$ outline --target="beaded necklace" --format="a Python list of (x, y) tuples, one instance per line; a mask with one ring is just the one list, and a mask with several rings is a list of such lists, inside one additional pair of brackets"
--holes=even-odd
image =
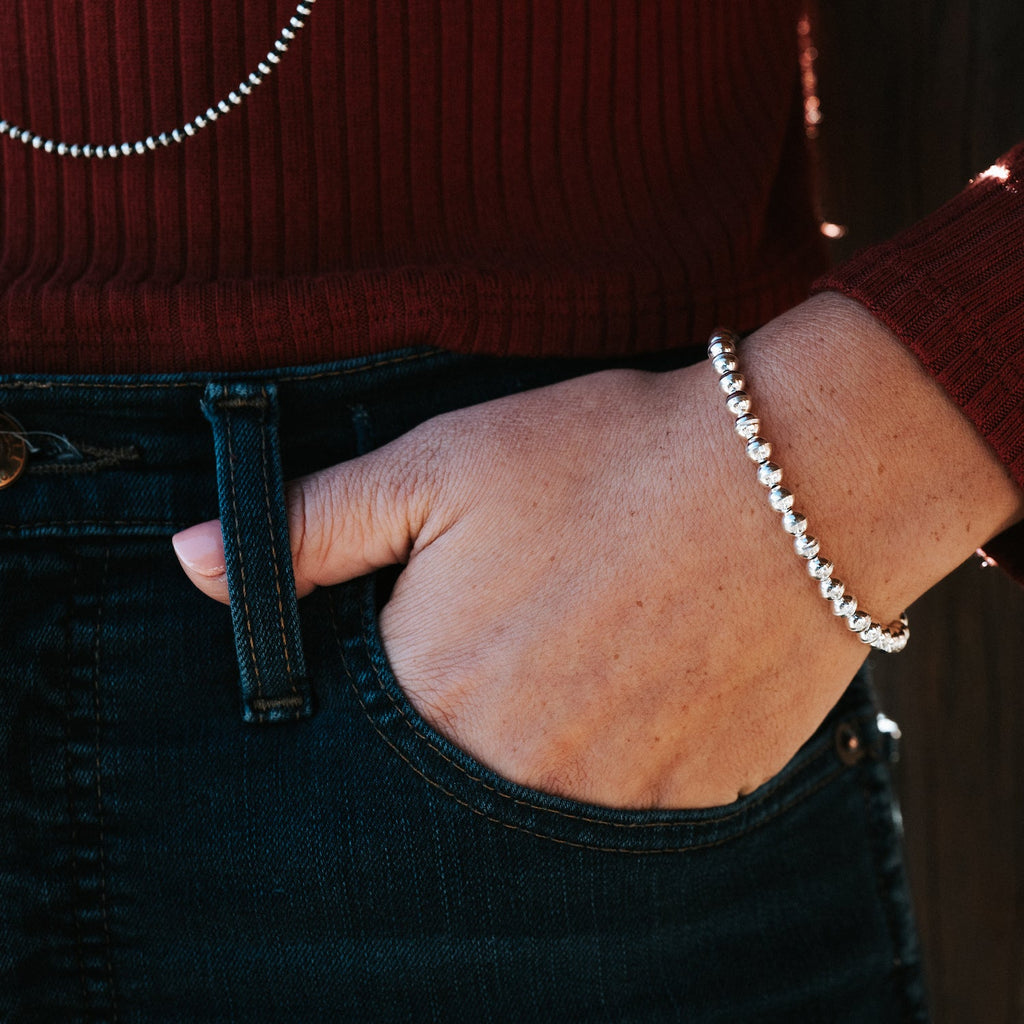
[(242, 103), (272, 72), (297, 35), (305, 26), (316, 0), (301, 0), (265, 56), (251, 73), (224, 97), (178, 128), (136, 140), (106, 145), (90, 143), (72, 143), (47, 138), (0, 117), (0, 136), (5, 135), (30, 147), (60, 156), (108, 159), (145, 153), (185, 141)]

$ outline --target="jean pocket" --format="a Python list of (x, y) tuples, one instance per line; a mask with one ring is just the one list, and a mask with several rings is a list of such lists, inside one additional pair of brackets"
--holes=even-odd
[(418, 714), (400, 685), (385, 653), (379, 628), (376, 578), (368, 577), (354, 584), (334, 589), (331, 599), (343, 639), (341, 649), (348, 678), (364, 713), (381, 741), (425, 784), (447, 800), (499, 826), (578, 847), (611, 852), (669, 852), (713, 847), (733, 840), (798, 807), (855, 766), (840, 738), (864, 733), (874, 721), (874, 710), (866, 687), (855, 684), (814, 735), (776, 776), (736, 802), (718, 807), (694, 809), (624, 810), (589, 804), (541, 792), (506, 779), (451, 742)]

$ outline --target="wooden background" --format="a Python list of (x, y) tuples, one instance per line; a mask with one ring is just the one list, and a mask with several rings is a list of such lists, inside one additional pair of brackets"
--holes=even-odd
[[(935, 1024), (1008, 1024), (1024, 1021), (1024, 589), (972, 559), (912, 608), (912, 641), (898, 658), (874, 657), (882, 706), (903, 728), (902, 757), (897, 769), (912, 886), (920, 922)], [(888, 235), (940, 204), (1024, 136), (1024, 2), (1017, 0), (820, 0), (814, 30), (823, 121), (820, 139), (824, 216), (848, 226), (848, 236), (836, 245), (836, 257)]]

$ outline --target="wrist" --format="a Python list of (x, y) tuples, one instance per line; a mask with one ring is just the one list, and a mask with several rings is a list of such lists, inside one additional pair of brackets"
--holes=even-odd
[(898, 339), (859, 304), (836, 293), (822, 293), (762, 328), (741, 347), (749, 390), (755, 399), (765, 436), (771, 438), (793, 490), (848, 585), (879, 616), (893, 616), (950, 571), (980, 545), (1024, 515), (1022, 495), (974, 427)]

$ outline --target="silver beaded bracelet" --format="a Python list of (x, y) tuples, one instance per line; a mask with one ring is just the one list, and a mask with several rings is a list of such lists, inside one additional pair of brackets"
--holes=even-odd
[(734, 429), (745, 444), (747, 454), (757, 465), (757, 479), (767, 489), (769, 505), (780, 514), (783, 529), (792, 536), (796, 554), (806, 561), (809, 576), (818, 583), (821, 596), (830, 603), (834, 614), (845, 619), (849, 629), (865, 644), (887, 653), (898, 653), (904, 649), (909, 639), (909, 625), (906, 612), (885, 628), (858, 605), (857, 598), (846, 592), (844, 583), (833, 575), (834, 564), (821, 554), (818, 540), (807, 532), (807, 518), (794, 509), (794, 495), (781, 485), (782, 470), (771, 458), (771, 443), (759, 434), (760, 420), (752, 413), (752, 402), (745, 390), (746, 382), (740, 371), (737, 351), (738, 335), (720, 327), (711, 334), (708, 347), (708, 356), (719, 378), (719, 385), (726, 397), (726, 407), (735, 418)]

